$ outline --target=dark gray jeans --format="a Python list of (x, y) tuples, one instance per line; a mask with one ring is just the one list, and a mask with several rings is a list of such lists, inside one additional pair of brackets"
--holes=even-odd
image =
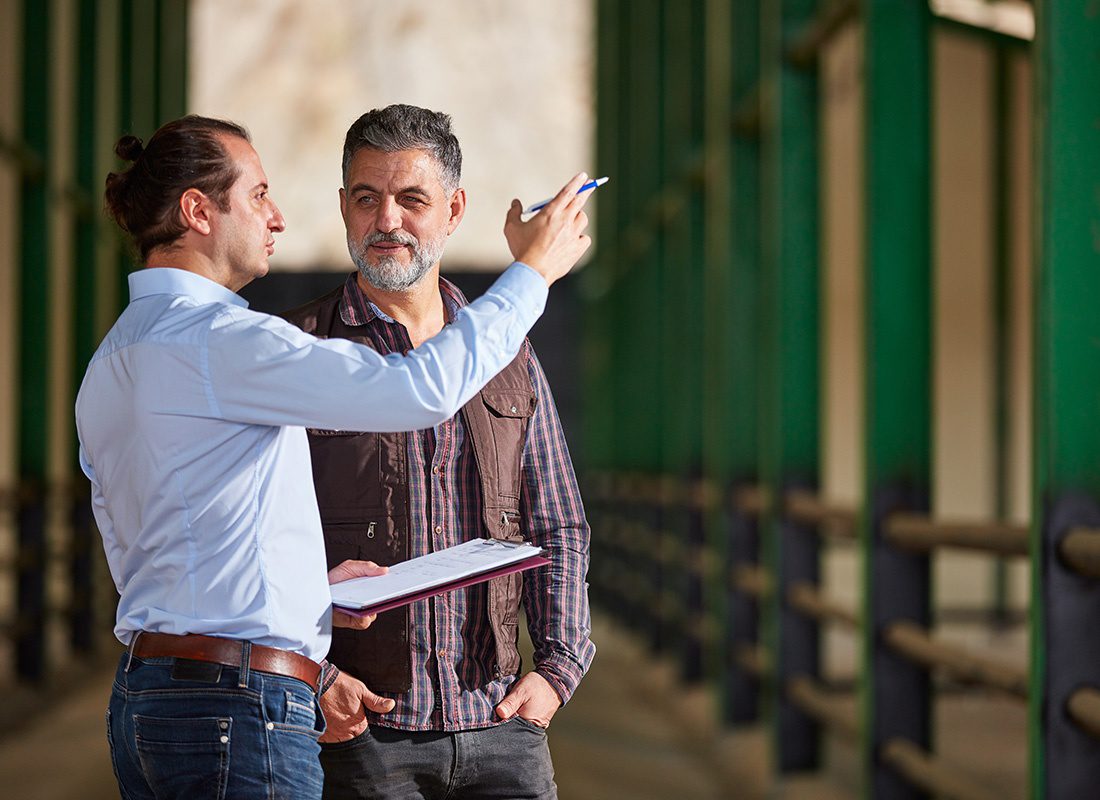
[(517, 717), (511, 721), (492, 728), (454, 733), (434, 732), (409, 732), (375, 726), (348, 742), (322, 745), (321, 762), (324, 772), (324, 800), (556, 800), (557, 793), (545, 730)]

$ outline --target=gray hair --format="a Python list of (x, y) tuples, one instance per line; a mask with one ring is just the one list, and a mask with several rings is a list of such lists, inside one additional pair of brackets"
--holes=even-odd
[(364, 114), (352, 124), (346, 135), (342, 161), (342, 176), (346, 188), (349, 165), (355, 154), (361, 149), (372, 149), (388, 153), (414, 149), (425, 150), (431, 154), (440, 168), (441, 181), (449, 192), (457, 189), (461, 179), (461, 152), (458, 141), (451, 129), (451, 119), (449, 115), (410, 105), (394, 104), (381, 109), (374, 109)]

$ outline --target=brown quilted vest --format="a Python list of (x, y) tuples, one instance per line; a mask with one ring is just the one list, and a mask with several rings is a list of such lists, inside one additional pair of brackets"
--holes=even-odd
[[(346, 559), (366, 559), (386, 566), (410, 558), (407, 435), (308, 429), (316, 494), (326, 543), (329, 569)], [(483, 524), (481, 535), (512, 541), (522, 540), (519, 522), (521, 464), (528, 423), (537, 402), (527, 368), (527, 343), (517, 357), (460, 410), (468, 439), (472, 444), (480, 480)], [(365, 632), (334, 627), (329, 659), (376, 691), (405, 692), (411, 687), (408, 608), (382, 613)], [(521, 664), (517, 646), (521, 575), (515, 574), (489, 581), (488, 613), (495, 640), (495, 676), (516, 674)], [(342, 338), (374, 347), (357, 326), (348, 326), (339, 315), (343, 287), (282, 316), (305, 331), (321, 338)]]

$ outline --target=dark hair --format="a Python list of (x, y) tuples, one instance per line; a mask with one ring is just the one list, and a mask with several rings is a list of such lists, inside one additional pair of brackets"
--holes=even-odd
[(449, 115), (410, 105), (396, 104), (380, 109), (374, 109), (364, 114), (352, 124), (347, 133), (343, 150), (342, 175), (346, 187), (349, 164), (360, 149), (373, 149), (389, 153), (413, 149), (424, 149), (432, 155), (440, 167), (442, 183), (452, 192), (460, 184), (462, 156), (458, 141), (451, 128), (451, 119)]
[(193, 115), (189, 115), (159, 127), (144, 148), (140, 139), (131, 135), (120, 137), (114, 151), (121, 159), (134, 163), (125, 171), (109, 173), (106, 179), (105, 202), (107, 210), (121, 228), (129, 234), (143, 262), (155, 248), (172, 244), (188, 230), (179, 216), (179, 197), (188, 189), (195, 188), (210, 197), (222, 211), (229, 211), (229, 191), (241, 173), (218, 136), (233, 136), (251, 142), (247, 129), (232, 122)]

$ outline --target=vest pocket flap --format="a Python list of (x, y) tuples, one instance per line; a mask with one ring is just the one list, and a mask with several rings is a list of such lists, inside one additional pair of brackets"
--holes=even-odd
[(515, 392), (505, 392), (489, 390), (483, 390), (481, 394), (486, 404), (496, 415), (502, 417), (521, 418), (532, 417), (537, 403), (537, 398), (533, 393)]

